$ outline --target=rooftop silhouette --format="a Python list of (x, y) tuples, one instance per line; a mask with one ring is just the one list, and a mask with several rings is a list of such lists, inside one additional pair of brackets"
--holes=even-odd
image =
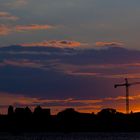
[(9, 106), (7, 115), (0, 115), (0, 132), (23, 133), (21, 132), (107, 132), (105, 131), (112, 132), (116, 132), (140, 131), (140, 112), (136, 113), (131, 112), (130, 114), (126, 114), (119, 112), (118, 113), (115, 109), (109, 108), (103, 109), (99, 112), (97, 114), (91, 113), (81, 113), (72, 108), (68, 108), (60, 112), (56, 115), (51, 115), (51, 110), (48, 108), (41, 108), (41, 106), (37, 106), (32, 113), (29, 107), (21, 108), (14, 108), (13, 106)]

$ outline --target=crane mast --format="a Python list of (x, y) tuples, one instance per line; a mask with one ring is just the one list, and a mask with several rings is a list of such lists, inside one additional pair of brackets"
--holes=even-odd
[(140, 82), (129, 83), (127, 78), (125, 78), (125, 83), (123, 84), (115, 84), (114, 86), (115, 88), (120, 87), (122, 86), (126, 88), (126, 114), (129, 114), (129, 88), (130, 86), (140, 84)]

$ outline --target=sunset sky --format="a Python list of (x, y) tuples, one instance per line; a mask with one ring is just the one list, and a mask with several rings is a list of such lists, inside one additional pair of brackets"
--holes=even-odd
[[(140, 1), (136, 0), (0, 0), (0, 113), (6, 113), (7, 105), (13, 105), (16, 107), (22, 107), (29, 106), (33, 108), (38, 105), (52, 109), (52, 113), (55, 113), (66, 108), (74, 108), (81, 112), (96, 112), (104, 108), (115, 108), (119, 111), (125, 111), (125, 89), (122, 87), (114, 90), (114, 84), (119, 83), (124, 83), (124, 78), (128, 78), (130, 82), (140, 81), (140, 13)], [(140, 111), (140, 85), (131, 87), (130, 92), (130, 110), (136, 111)]]

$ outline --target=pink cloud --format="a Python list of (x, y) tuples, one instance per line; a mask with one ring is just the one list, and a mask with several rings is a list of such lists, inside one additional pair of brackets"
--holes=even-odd
[(77, 76), (97, 76), (101, 74), (94, 72), (78, 72), (66, 71), (67, 74)]
[[(48, 25), (47, 24), (43, 25), (36, 24), (26, 25), (20, 25), (12, 26), (1, 24), (0, 25), (0, 33), (1, 37), (3, 35), (9, 35), (10, 33), (21, 32), (22, 33), (24, 31), (31, 31), (42, 30), (46, 30), (54, 28), (54, 26)], [(3, 14), (4, 16), (4, 13), (2, 13), (1, 12), (1, 17), (2, 15)]]
[[(58, 62), (57, 61), (53, 67), (54, 69), (62, 72), (68, 75), (79, 76), (87, 76), (91, 77), (90, 76), (102, 78), (125, 78), (127, 77), (132, 79), (135, 78), (140, 78), (140, 73), (123, 73), (118, 74), (114, 73), (115, 74), (111, 73), (107, 73), (111, 70), (114, 69), (122, 69), (127, 68), (138, 67), (138, 68), (140, 67), (140, 63), (132, 63), (116, 64), (91, 64), (79, 65), (69, 64), (65, 64)], [(99, 69), (103, 71), (99, 72)], [(104, 69), (107, 72), (103, 72)]]
[(5, 12), (0, 12), (0, 19), (9, 20), (15, 20), (20, 19), (18, 17), (10, 14), (11, 13)]
[(123, 46), (124, 44), (120, 42), (104, 42), (100, 41), (102, 42), (97, 42), (94, 44), (98, 47), (111, 46)]
[(35, 68), (41, 68), (44, 66), (38, 62), (34, 62), (27, 60), (21, 60), (15, 61), (17, 60), (13, 61), (15, 60), (5, 60), (1, 63), (2, 67), (4, 65), (9, 65), (13, 66), (22, 67)]
[(122, 74), (114, 74), (106, 75), (102, 75), (102, 77), (107, 78), (116, 78), (114, 79), (119, 78), (123, 78), (123, 79), (127, 77), (127, 78), (132, 79), (139, 79), (140, 77), (140, 73), (124, 73)]
[(15, 30), (18, 31), (24, 31), (37, 30), (45, 30), (55, 28), (53, 26), (49, 25), (46, 24), (46, 25), (32, 24), (30, 25), (19, 25), (15, 26)]
[(64, 64), (57, 62), (59, 63), (56, 63), (54, 68), (67, 74), (81, 76), (92, 76), (106, 78), (114, 78), (112, 79), (120, 78), (118, 79), (122, 78), (123, 79), (127, 77), (127, 78), (132, 79), (138, 79), (140, 78), (140, 74), (139, 71), (135, 72), (136, 71), (132, 71), (131, 73), (126, 72), (118, 73), (104, 73), (104, 72), (99, 73), (95, 72), (99, 69), (102, 70), (108, 70), (108, 71), (109, 72), (109, 70), (117, 69), (135, 68), (137, 67), (138, 68), (140, 67), (140, 63), (132, 63), (116, 64), (102, 64), (86, 65), (78, 65), (68, 64)]

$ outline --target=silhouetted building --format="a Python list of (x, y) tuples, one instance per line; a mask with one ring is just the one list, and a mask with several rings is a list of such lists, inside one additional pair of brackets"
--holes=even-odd
[(25, 115), (25, 111), (24, 108), (16, 108), (15, 110), (15, 114), (19, 116), (24, 116)]
[(106, 116), (107, 114), (107, 116), (110, 115), (114, 115), (118, 112), (114, 109), (110, 108), (105, 108), (107, 109), (102, 109), (99, 113), (98, 111), (98, 115)]
[(32, 115), (32, 112), (29, 107), (26, 107), (24, 110), (26, 115), (29, 115), (27, 116)]
[(36, 107), (33, 113), (33, 114), (29, 107), (23, 108), (16, 108), (14, 113), (14, 111), (13, 106), (9, 106), (8, 111), (8, 117), (5, 115), (0, 115), (0, 132), (18, 132), (22, 133), (27, 132), (57, 132), (108, 132), (137, 132), (135, 131), (140, 132), (140, 112), (128, 114), (124, 114), (116, 111), (116, 110), (111, 108), (103, 109), (97, 114), (89, 113), (81, 113), (76, 111), (72, 108), (68, 108), (60, 112), (56, 115), (51, 115), (50, 113), (50, 109), (47, 108), (43, 109), (39, 106)]
[(13, 115), (14, 114), (14, 110), (13, 106), (10, 105), (8, 108), (8, 115)]
[(45, 117), (52, 115), (50, 113), (50, 109), (46, 108), (44, 109), (39, 106), (37, 106), (34, 110), (34, 115), (39, 116), (45, 116), (43, 117), (47, 116)]
[(33, 111), (34, 115), (40, 115), (42, 111), (42, 108), (39, 106), (38, 106), (34, 109), (34, 113)]
[(77, 116), (78, 114), (79, 116), (79, 112), (76, 111), (72, 108), (69, 108), (65, 109), (65, 110), (58, 113), (57, 116), (61, 117), (61, 118), (65, 117), (63, 118), (72, 118)]
[(50, 116), (51, 115), (50, 110), (51, 109), (46, 108), (44, 109), (42, 109), (42, 115), (46, 116)]

